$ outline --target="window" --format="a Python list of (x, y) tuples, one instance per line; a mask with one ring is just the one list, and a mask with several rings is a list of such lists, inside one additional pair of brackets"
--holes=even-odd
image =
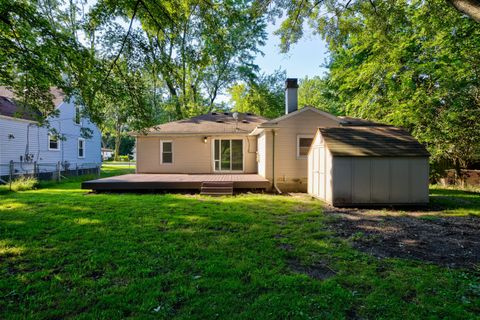
[(74, 121), (76, 124), (80, 124), (81, 120), (81, 111), (80, 106), (75, 106), (75, 114)]
[(49, 134), (48, 137), (48, 149), (51, 150), (59, 150), (60, 146), (58, 137), (57, 135)]
[(243, 140), (238, 139), (232, 140), (214, 139), (214, 171), (243, 171)]
[(81, 158), (85, 158), (85, 140), (83, 138), (79, 138), (78, 141), (78, 157)]
[(173, 164), (173, 142), (171, 141), (161, 141), (161, 163), (164, 164)]
[(304, 158), (308, 156), (308, 153), (313, 140), (313, 136), (300, 135), (298, 136), (297, 137), (297, 158)]

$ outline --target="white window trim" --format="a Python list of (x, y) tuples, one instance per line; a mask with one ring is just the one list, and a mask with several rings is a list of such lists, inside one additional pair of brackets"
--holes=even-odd
[[(246, 148), (245, 138), (237, 138), (231, 137), (233, 138), (217, 138), (211, 139), (211, 148), (212, 166), (213, 172), (218, 173), (241, 173), (245, 172), (245, 167), (246, 153), (245, 146)], [(215, 140), (219, 140), (221, 145), (221, 140), (242, 140), (242, 170), (216, 170), (215, 167)]]
[[(173, 165), (174, 163), (174, 145), (173, 140), (160, 140), (160, 164), (165, 165)], [(163, 160), (163, 144), (166, 143), (171, 143), (171, 150), (172, 158), (172, 162), (168, 162), (164, 163)]]
[[(77, 157), (81, 159), (84, 159), (86, 154), (86, 142), (84, 138), (78, 138), (77, 143)], [(79, 155), (80, 145), (80, 141), (84, 142), (83, 143), (83, 156), (81, 156)]]
[(50, 142), (51, 138), (53, 135), (49, 133), (48, 136), (47, 142), (48, 146), (48, 150), (51, 151), (60, 151), (61, 146), (61, 142), (59, 141), (61, 141), (57, 135), (57, 148), (51, 148), (50, 146)]
[(308, 155), (302, 156), (304, 155), (300, 155), (300, 139), (303, 138), (307, 138), (312, 139), (312, 143), (313, 142), (314, 136), (312, 135), (297, 135), (296, 150), (296, 158), (299, 159), (307, 159), (308, 157)]

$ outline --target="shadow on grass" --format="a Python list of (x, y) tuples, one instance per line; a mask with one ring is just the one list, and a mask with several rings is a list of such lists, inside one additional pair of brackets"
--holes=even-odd
[[(354, 249), (327, 229), (325, 222), (330, 219), (322, 213), (322, 203), (308, 198), (265, 195), (244, 195), (214, 198), (191, 195), (157, 194), (86, 194), (75, 180), (37, 190), (0, 196), (0, 318), (61, 318), (72, 317), (117, 319), (129, 317), (146, 318), (237, 318), (345, 318), (353, 315), (368, 318), (381, 314), (387, 318), (404, 317), (414, 312), (421, 317), (432, 313), (447, 318), (469, 317), (476, 313), (475, 304), (464, 305), (461, 298), (473, 300), (477, 297), (467, 289), (475, 279), (464, 273), (402, 260), (380, 261)], [(327, 277), (317, 272), (320, 267), (330, 270)]]

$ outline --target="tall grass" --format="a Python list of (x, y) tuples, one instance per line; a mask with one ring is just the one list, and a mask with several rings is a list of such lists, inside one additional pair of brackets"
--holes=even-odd
[(37, 179), (33, 177), (28, 177), (22, 176), (18, 178), (14, 180), (13, 180), (10, 186), (12, 191), (23, 191), (35, 189), (38, 185), (38, 181)]

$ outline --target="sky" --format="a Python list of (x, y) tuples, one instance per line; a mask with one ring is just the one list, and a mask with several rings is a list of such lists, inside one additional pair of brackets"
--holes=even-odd
[(280, 41), (279, 37), (272, 33), (278, 28), (273, 24), (269, 24), (267, 28), (268, 35), (268, 39), (265, 46), (260, 49), (264, 52), (264, 56), (257, 56), (256, 61), (262, 71), (268, 74), (272, 73), (280, 68), (287, 71), (287, 77), (292, 78), (304, 78), (305, 76), (312, 77), (318, 75), (323, 75), (327, 69), (323, 66), (326, 62), (328, 55), (325, 41), (319, 36), (311, 34), (311, 32), (306, 32), (297, 44), (293, 45), (287, 54), (280, 53), (279, 45)]

